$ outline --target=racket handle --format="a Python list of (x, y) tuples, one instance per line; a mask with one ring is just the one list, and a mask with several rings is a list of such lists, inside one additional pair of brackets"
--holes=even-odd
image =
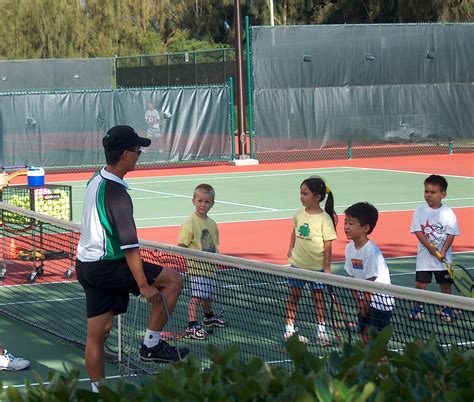
[(430, 243), (430, 244), (434, 249), (435, 247), (435, 254), (437, 258), (441, 261), (443, 260), (442, 256), (440, 252), (436, 247), (434, 244)]

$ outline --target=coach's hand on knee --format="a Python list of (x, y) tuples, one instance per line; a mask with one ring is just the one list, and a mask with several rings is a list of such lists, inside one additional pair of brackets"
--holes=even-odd
[(160, 294), (159, 290), (155, 287), (149, 285), (143, 286), (145, 287), (140, 288), (140, 292), (143, 297), (150, 303), (154, 303), (160, 300)]

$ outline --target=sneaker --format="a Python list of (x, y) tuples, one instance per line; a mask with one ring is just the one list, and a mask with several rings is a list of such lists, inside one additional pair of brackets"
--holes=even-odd
[(445, 307), (441, 312), (441, 319), (445, 321), (449, 322), (455, 319), (456, 317), (456, 315), (453, 309), (449, 307)]
[(185, 330), (185, 337), (187, 338), (201, 340), (205, 340), (209, 337), (209, 333), (198, 325), (196, 325), (191, 327), (187, 327)]
[(332, 343), (326, 331), (318, 331), (317, 339), (317, 343), (322, 346), (331, 346), (332, 344)]
[(5, 349), (3, 354), (0, 357), (0, 370), (12, 371), (16, 371), (21, 370), (28, 368), (31, 364), (28, 360), (21, 358), (17, 358), (15, 357)]
[(299, 341), (305, 344), (307, 344), (309, 343), (309, 339), (303, 335), (297, 334), (298, 330), (296, 327), (294, 331), (287, 331), (285, 332), (283, 337), (284, 339), (284, 341), (288, 341), (290, 337), (294, 336), (292, 335), (297, 335)]
[(139, 353), (141, 360), (147, 362), (163, 362), (165, 363), (178, 361), (183, 358), (189, 353), (189, 349), (185, 348), (177, 348), (170, 345), (165, 341), (161, 340), (158, 344), (154, 346), (149, 348), (142, 344)]
[(228, 324), (226, 320), (222, 317), (222, 312), (220, 313), (216, 315), (216, 314), (209, 318), (204, 317), (203, 319), (203, 323), (204, 327), (226, 327)]
[(424, 310), (423, 306), (419, 305), (415, 305), (415, 306), (411, 314), (410, 315), (410, 319), (413, 320), (422, 320), (424, 317)]

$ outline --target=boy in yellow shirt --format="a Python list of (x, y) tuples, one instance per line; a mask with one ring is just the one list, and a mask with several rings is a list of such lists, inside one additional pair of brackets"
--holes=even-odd
[[(182, 247), (188, 247), (192, 249), (215, 253), (218, 253), (219, 234), (216, 222), (207, 215), (214, 204), (215, 192), (211, 185), (205, 184), (200, 184), (195, 188), (192, 201), (195, 208), (195, 212), (191, 216), (181, 227), (178, 239), (178, 245)], [(188, 326), (185, 331), (185, 337), (200, 340), (204, 340), (208, 338), (209, 333), (198, 325), (198, 306), (202, 304), (204, 312), (203, 324), (205, 328), (216, 327), (227, 327), (227, 323), (220, 314), (216, 315), (212, 312), (212, 301), (214, 293), (214, 285), (215, 268), (194, 263), (190, 260), (189, 265), (189, 273), (191, 281), (191, 289), (192, 295), (188, 310)]]

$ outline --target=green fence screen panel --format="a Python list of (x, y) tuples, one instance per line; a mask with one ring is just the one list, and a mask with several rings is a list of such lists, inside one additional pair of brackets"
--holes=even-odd
[(382, 25), (336, 25), (265, 27), (251, 27), (255, 146), (257, 158), (265, 152), (273, 152), (333, 148), (352, 146), (383, 146), (404, 145), (408, 149), (414, 149), (413, 145), (422, 145), (454, 142), (458, 144), (472, 144), (474, 139), (474, 115), (471, 111), (474, 100), (474, 46), (474, 24), (386, 24)]
[(160, 89), (110, 90), (0, 94), (0, 156), (2, 165), (33, 165), (56, 170), (82, 170), (101, 166), (104, 162), (102, 138), (109, 128), (118, 124), (127, 124), (135, 128), (140, 135), (150, 137), (153, 141), (148, 151), (140, 157), (140, 166), (147, 167), (173, 162), (224, 161), (232, 159), (230, 109), (230, 90), (228, 85), (208, 87), (189, 87)]

